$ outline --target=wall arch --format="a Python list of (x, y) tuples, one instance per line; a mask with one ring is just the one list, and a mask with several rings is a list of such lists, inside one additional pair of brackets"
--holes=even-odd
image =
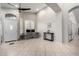
[(68, 12), (69, 13), (74, 10), (78, 8), (79, 8), (79, 6), (74, 6), (76, 7), (72, 7)]

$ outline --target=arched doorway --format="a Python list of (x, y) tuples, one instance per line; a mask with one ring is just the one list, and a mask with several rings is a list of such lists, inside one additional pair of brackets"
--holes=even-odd
[(75, 10), (79, 8), (79, 6), (76, 6), (72, 8), (68, 11), (69, 18), (68, 23), (68, 38), (69, 42), (76, 39), (77, 35), (77, 29), (78, 31), (77, 27), (78, 29), (77, 24), (77, 19), (75, 14)]

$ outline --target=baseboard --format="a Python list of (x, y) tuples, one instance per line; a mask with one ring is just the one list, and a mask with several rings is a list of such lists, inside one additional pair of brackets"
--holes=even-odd
[(5, 43), (14, 42), (18, 40), (12, 40), (10, 41), (5, 41)]

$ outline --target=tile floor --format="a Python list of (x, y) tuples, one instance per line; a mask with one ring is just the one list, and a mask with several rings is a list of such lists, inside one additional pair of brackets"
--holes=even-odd
[(79, 40), (74, 40), (76, 41), (73, 40), (72, 42), (68, 43), (64, 44), (66, 43), (60, 44), (62, 43), (57, 43), (45, 40), (38, 38), (40, 39), (35, 39), (23, 40), (14, 42), (14, 44), (10, 45), (8, 44), (10, 43), (3, 43), (0, 47), (0, 55), (3, 56), (78, 56), (79, 54)]

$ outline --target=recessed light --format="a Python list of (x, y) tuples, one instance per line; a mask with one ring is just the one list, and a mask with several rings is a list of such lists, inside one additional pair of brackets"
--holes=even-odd
[(18, 7), (18, 5), (15, 5), (15, 7)]
[(40, 9), (35, 9), (38, 11)]

